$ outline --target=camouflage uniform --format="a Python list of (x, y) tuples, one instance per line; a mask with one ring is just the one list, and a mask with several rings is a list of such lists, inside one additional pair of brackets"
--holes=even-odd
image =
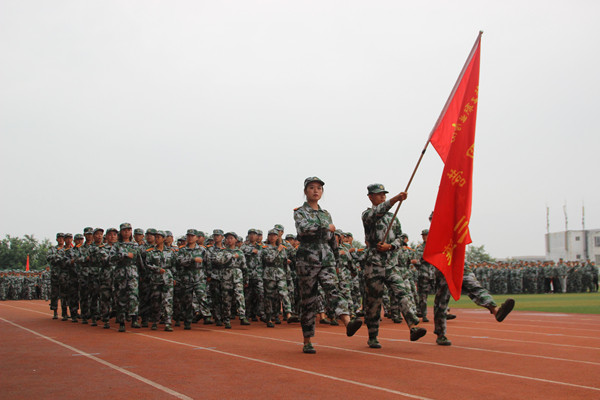
[(434, 293), (436, 285), (436, 268), (422, 258), (426, 243), (422, 242), (417, 248), (415, 252), (415, 258), (418, 262), (417, 267), (418, 274), (417, 287), (418, 307), (417, 305), (418, 315), (424, 318), (427, 317), (427, 295)]
[(265, 310), (266, 320), (269, 321), (279, 313), (279, 305), (283, 303), (283, 310), (285, 314), (291, 313), (291, 304), (289, 300), (289, 292), (287, 282), (287, 253), (285, 249), (279, 250), (277, 246), (265, 245), (261, 251), (261, 259), (263, 266), (263, 282), (265, 294)]
[[(113, 246), (109, 244), (102, 244), (98, 245), (94, 243), (90, 246), (89, 255), (91, 263), (96, 270), (98, 279), (97, 281), (98, 295), (97, 295), (99, 306), (98, 314), (104, 323), (108, 323), (110, 316), (113, 298), (113, 268), (109, 262), (109, 258), (110, 252)], [(93, 320), (95, 314), (93, 309), (94, 294), (92, 296), (92, 310), (91, 312)]]
[[(151, 285), (150, 298), (150, 321), (154, 323), (158, 322), (162, 314), (164, 317), (165, 324), (170, 325), (172, 321), (173, 311), (173, 292), (174, 288), (172, 271), (175, 258), (175, 254), (169, 247), (165, 246), (163, 250), (153, 247), (146, 250), (145, 263)], [(165, 273), (160, 273), (162, 268)]]
[(246, 305), (246, 309), (250, 317), (265, 317), (264, 293), (263, 274), (263, 268), (261, 256), (262, 246), (258, 243), (253, 245), (249, 243), (242, 246), (241, 249), (246, 259), (248, 282), (248, 286), (245, 293)]
[(223, 315), (222, 321), (226, 324), (230, 323), (232, 306), (235, 300), (237, 307), (237, 313), (240, 319), (245, 319), (245, 315), (246, 311), (245, 307), (244, 288), (244, 272), (246, 269), (246, 262), (242, 250), (226, 248), (216, 253), (215, 261), (218, 266), (219, 281), (221, 286), (221, 300)]
[(400, 238), (402, 233), (399, 221), (395, 219), (385, 242), (392, 245), (392, 250), (387, 252), (379, 252), (376, 247), (378, 243), (383, 242), (385, 233), (393, 217), (392, 213), (388, 212), (391, 207), (390, 199), (363, 212), (362, 219), (365, 231), (365, 238), (368, 246), (364, 272), (366, 288), (366, 302), (365, 319), (368, 329), (370, 338), (376, 338), (378, 334), (384, 284), (388, 286), (399, 301), (400, 310), (409, 327), (419, 322), (418, 318), (413, 311), (414, 304), (410, 296), (410, 292), (401, 276), (398, 266), (398, 251), (402, 245)]
[(334, 311), (336, 317), (349, 313), (347, 301), (340, 292), (338, 279), (335, 269), (336, 261), (339, 257), (338, 251), (333, 234), (329, 230), (329, 226), (332, 222), (331, 214), (319, 206), (318, 210), (313, 210), (306, 201), (302, 206), (294, 210), (294, 218), (297, 231), (297, 237), (300, 243), (296, 253), (296, 263), (301, 299), (301, 322), (303, 334), (305, 338), (313, 337), (315, 332), (315, 319), (318, 309), (318, 283), (322, 286), (329, 304), (329, 308)]
[(181, 301), (182, 305), (182, 312), (185, 323), (191, 323), (194, 316), (194, 310), (193, 303), (195, 294), (199, 307), (199, 312), (204, 317), (210, 316), (210, 310), (207, 297), (207, 287), (205, 274), (203, 264), (195, 261), (197, 257), (203, 258), (203, 263), (206, 258), (206, 249), (196, 244), (192, 247), (186, 246), (180, 248), (176, 256), (180, 279), (177, 285), (181, 287), (182, 295)]
[[(111, 250), (110, 257), (110, 261), (114, 269), (114, 274), (113, 278), (115, 294), (116, 322), (123, 324), (128, 316), (136, 320), (139, 312), (139, 278), (137, 262), (139, 255), (139, 245), (135, 242), (131, 241), (129, 242), (119, 242), (115, 244)], [(133, 256), (132, 258), (128, 257), (130, 252)]]
[[(62, 253), (64, 252), (64, 247), (55, 246), (50, 248), (47, 254), (47, 262), (51, 265), (50, 276), (50, 309), (55, 311), (58, 309), (59, 289), (60, 263), (61, 264)], [(66, 315), (67, 310), (66, 308), (66, 304), (63, 300), (61, 306), (64, 315)]]

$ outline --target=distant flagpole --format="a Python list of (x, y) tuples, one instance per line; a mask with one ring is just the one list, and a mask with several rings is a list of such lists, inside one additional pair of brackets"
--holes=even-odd
[(27, 254), (26, 264), (26, 268), (25, 271), (29, 271), (30, 269), (30, 265), (29, 254)]
[[(446, 102), (428, 137), (428, 138), (422, 150), (415, 167), (410, 177), (404, 192), (408, 192), (415, 175), (418, 169), (434, 133), (439, 126), (457, 90), (472, 59), (478, 48), (483, 31), (479, 31), (477, 38), (465, 63)], [(393, 216), (388, 226), (385, 234), (383, 240), (385, 242), (391, 229), (401, 205), (404, 200), (400, 199)], [(441, 158), (445, 163), (445, 156)]]

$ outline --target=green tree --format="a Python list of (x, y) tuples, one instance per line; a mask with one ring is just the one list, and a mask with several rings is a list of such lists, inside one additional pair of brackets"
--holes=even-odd
[(26, 265), (27, 255), (29, 255), (31, 269), (42, 269), (47, 265), (46, 256), (51, 244), (48, 239), (44, 239), (41, 243), (32, 235), (25, 235), (23, 238), (7, 236), (0, 241), (0, 269), (11, 269), (24, 270)]
[(484, 245), (478, 246), (469, 245), (466, 252), (465, 256), (465, 260), (470, 263), (493, 262), (496, 260), (485, 250)]

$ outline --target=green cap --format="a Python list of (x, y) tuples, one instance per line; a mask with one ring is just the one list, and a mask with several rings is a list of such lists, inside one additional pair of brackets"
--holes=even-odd
[(197, 230), (196, 233), (197, 231), (197, 236), (202, 237), (204, 237), (205, 239), (206, 235), (203, 231)]
[(112, 227), (110, 228), (108, 228), (106, 232), (107, 233), (112, 232), (110, 231), (118, 232), (118, 230), (116, 228)]
[(278, 231), (276, 229), (272, 229), (268, 231), (269, 236), (271, 234), (273, 234), (278, 235)]
[(224, 235), (225, 237), (230, 236), (234, 236), (237, 240), (237, 234), (234, 232), (228, 232)]
[(131, 224), (129, 223), (122, 223), (120, 226), (120, 230), (131, 228), (132, 228)]
[(140, 228), (135, 228), (134, 230), (134, 234), (138, 235), (142, 235), (144, 234), (144, 230)]
[(157, 230), (155, 234), (155, 235), (159, 235), (163, 237), (163, 238), (167, 236), (166, 235), (165, 231), (161, 230)]
[(56, 234), (56, 238), (62, 237), (63, 239), (65, 236), (65, 234), (61, 232), (60, 232)]
[(93, 234), (93, 228), (91, 227), (85, 227), (83, 233), (84, 231), (84, 235), (90, 233), (88, 234)]
[(257, 235), (263, 235), (263, 234), (262, 230), (258, 229), (254, 230), (256, 231)]
[(95, 228), (93, 232), (94, 234), (99, 231), (104, 232), (104, 229), (99, 227)]
[(252, 228), (250, 229), (249, 229), (247, 233), (248, 235), (252, 233), (256, 234), (257, 232), (257, 230), (253, 228)]
[(155, 235), (157, 232), (158, 231), (154, 228), (149, 228), (146, 230), (146, 234), (150, 234)]
[(166, 237), (173, 237), (173, 235), (171, 231), (167, 230), (165, 231)]
[(219, 229), (214, 229), (213, 231), (213, 235), (222, 235), (220, 236), (224, 235), (224, 234), (223, 230)]
[(305, 178), (304, 185), (305, 190), (308, 185), (309, 184), (313, 182), (317, 182), (321, 184), (322, 185), (324, 185), (324, 182), (319, 178), (315, 176), (311, 177)]
[(287, 234), (285, 237), (286, 241), (288, 239), (295, 239), (295, 236), (292, 234)]
[(283, 225), (279, 224), (275, 224), (277, 225), (274, 225), (274, 229), (280, 232), (283, 232), (284, 230), (284, 229)]
[(72, 239), (73, 235), (70, 233), (65, 233), (64, 236), (66, 238), (71, 237)]
[(188, 229), (186, 234), (188, 235), (197, 236), (197, 231), (194, 229)]
[(423, 229), (421, 233), (421, 235), (428, 235), (429, 233), (429, 229)]
[(384, 186), (383, 184), (375, 183), (376, 184), (372, 184), (367, 187), (368, 193), (368, 194), (387, 193), (389, 192), (387, 191), (386, 191)]
[(74, 238), (75, 240), (82, 239), (83, 241), (84, 237), (83, 235), (78, 233), (79, 234), (75, 234)]

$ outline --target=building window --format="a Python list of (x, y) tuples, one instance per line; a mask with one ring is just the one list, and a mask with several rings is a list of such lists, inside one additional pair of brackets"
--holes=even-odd
[(600, 236), (597, 236), (593, 239), (595, 239), (595, 245), (596, 247), (600, 247)]
[(576, 236), (575, 239), (575, 241), (580, 241), (580, 236)]
[(579, 254), (577, 254), (576, 257), (576, 259), (579, 259), (577, 260), (581, 259), (581, 255)]

